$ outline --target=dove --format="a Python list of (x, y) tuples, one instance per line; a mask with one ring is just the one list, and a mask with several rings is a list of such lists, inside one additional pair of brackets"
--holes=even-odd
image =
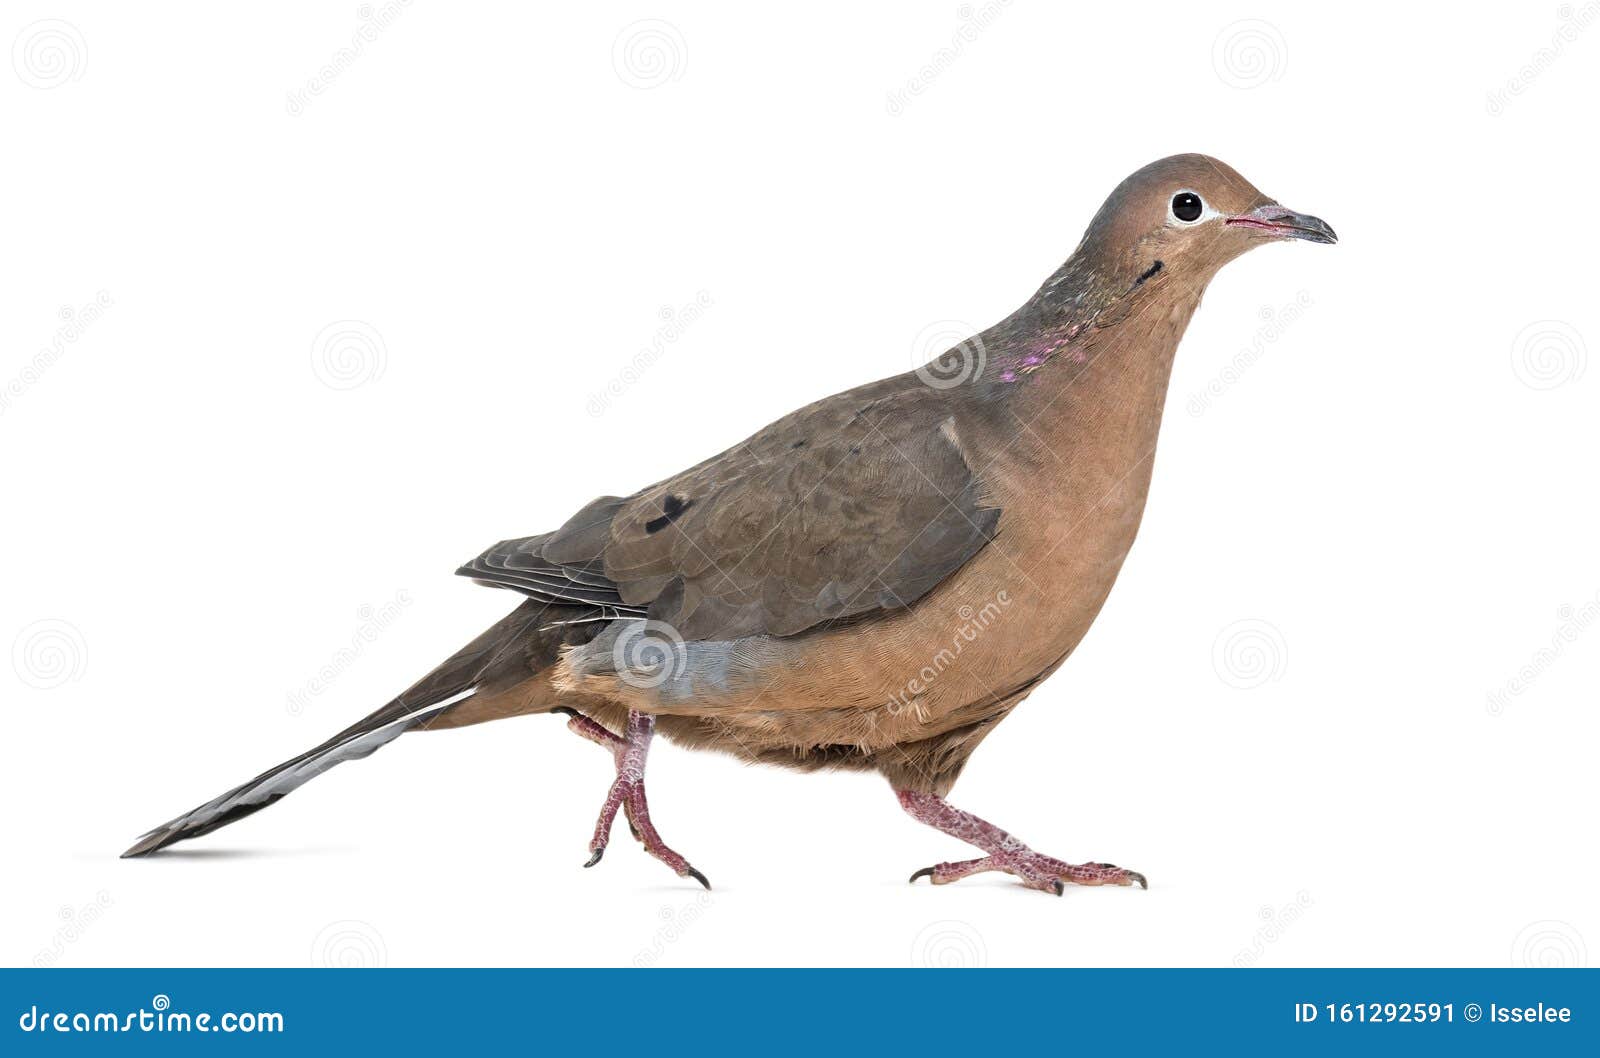
[(601, 862), (619, 811), (644, 850), (678, 874), (710, 887), (705, 875), (660, 837), (646, 797), (646, 759), (656, 733), (683, 746), (801, 770), (854, 769), (881, 773), (910, 817), (974, 848), (980, 856), (926, 866), (910, 877), (944, 885), (982, 872), (1003, 871), (1030, 888), (1062, 895), (1066, 885), (1149, 885), (1143, 873), (1100, 861), (1070, 862), (1047, 855), (947, 800), (970, 755), (1078, 646), (1109, 594), (1141, 524), (1174, 354), (1209, 282), (1224, 265), (1255, 247), (1282, 241), (1336, 242), (1327, 222), (1280, 206), (1220, 160), (1184, 153), (1141, 167), (1110, 192), (1070, 257), (1015, 312), (915, 370), (837, 394), (792, 412), (720, 454), (627, 496), (601, 495), (552, 531), (497, 542), (456, 572), (522, 597), (515, 609), (382, 708), (306, 752), (143, 835), (124, 855), (138, 856), (211, 832), (268, 806), (332, 766), (368, 755), (406, 732), (434, 731), (531, 714), (560, 714), (571, 731), (610, 753), (616, 770), (589, 840), (587, 867)]

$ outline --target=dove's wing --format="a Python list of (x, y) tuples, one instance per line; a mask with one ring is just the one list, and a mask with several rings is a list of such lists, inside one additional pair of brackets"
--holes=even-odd
[(904, 375), (826, 399), (785, 417), (733, 449), (627, 498), (605, 497), (592, 502), (554, 533), (499, 543), (457, 572), (550, 601), (592, 604), (601, 615), (650, 617), (671, 624), (684, 639), (729, 639), (756, 634), (792, 636), (827, 621), (909, 606), (970, 559), (995, 535), (1001, 511), (984, 503), (981, 482), (962, 454), (946, 395)]

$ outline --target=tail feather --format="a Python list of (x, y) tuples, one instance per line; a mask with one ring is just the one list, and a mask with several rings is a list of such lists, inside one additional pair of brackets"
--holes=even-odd
[(530, 599), (391, 702), (312, 749), (147, 832), (123, 854), (123, 858), (142, 856), (178, 841), (200, 836), (263, 809), (337, 764), (367, 756), (404, 733), (428, 722), (481, 691), (498, 691), (528, 678), (555, 658), (556, 644), (543, 642), (551, 637), (534, 633), (550, 619), (547, 611), (564, 609)]

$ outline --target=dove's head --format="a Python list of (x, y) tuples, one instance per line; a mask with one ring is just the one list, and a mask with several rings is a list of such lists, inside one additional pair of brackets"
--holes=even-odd
[(1077, 256), (1087, 256), (1118, 273), (1135, 277), (1141, 283), (1158, 275), (1184, 276), (1203, 285), (1226, 263), (1254, 246), (1289, 238), (1329, 244), (1337, 240), (1332, 228), (1319, 218), (1289, 210), (1255, 188), (1228, 165), (1202, 154), (1186, 154), (1165, 158), (1141, 168), (1119, 183), (1091, 222)]

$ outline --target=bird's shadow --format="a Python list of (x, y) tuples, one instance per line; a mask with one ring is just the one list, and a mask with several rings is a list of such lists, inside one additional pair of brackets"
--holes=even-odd
[(218, 862), (315, 856), (337, 855), (347, 853), (350, 849), (343, 847), (309, 847), (282, 849), (219, 848), (163, 850), (142, 858), (145, 862), (167, 861), (214, 861)]

